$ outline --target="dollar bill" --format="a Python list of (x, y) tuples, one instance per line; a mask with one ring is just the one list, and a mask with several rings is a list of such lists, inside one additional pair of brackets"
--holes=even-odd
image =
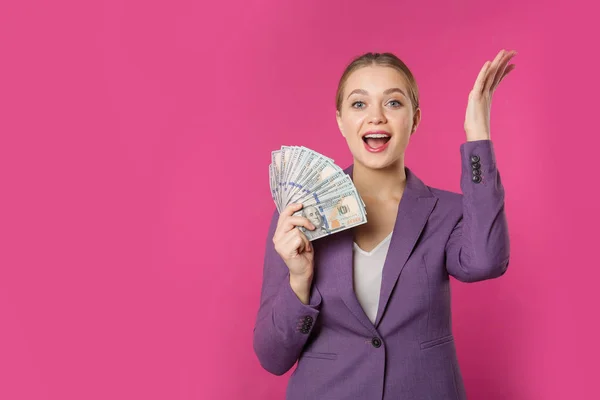
[(355, 190), (350, 190), (320, 201), (303, 203), (303, 208), (292, 215), (298, 215), (306, 218), (317, 228), (313, 230), (309, 230), (303, 227), (299, 228), (306, 236), (310, 241), (347, 229), (366, 223), (367, 219), (358, 194)]
[(310, 220), (318, 228), (313, 231), (300, 227), (301, 230), (311, 241), (367, 222), (367, 213), (365, 205), (354, 185), (352, 180), (332, 159), (304, 146), (281, 146), (281, 148), (271, 152), (271, 162), (269, 166), (269, 180), (271, 196), (276, 205), (278, 212), (282, 212), (290, 203), (302, 203), (304, 207), (293, 215), (300, 215)]

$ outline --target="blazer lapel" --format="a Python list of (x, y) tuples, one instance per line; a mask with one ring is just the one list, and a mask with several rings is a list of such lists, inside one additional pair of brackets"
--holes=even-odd
[(407, 261), (411, 254), (436, 203), (437, 199), (422, 182), (406, 167), (407, 183), (399, 205), (396, 219), (390, 244), (383, 268), (381, 289), (378, 310), (375, 324), (376, 328), (381, 321), (394, 288)]
[(364, 311), (355, 294), (353, 280), (353, 233), (351, 228), (331, 235), (332, 241), (326, 245), (331, 249), (327, 253), (332, 255), (333, 259), (329, 260), (335, 269), (335, 280), (338, 294), (352, 314), (374, 335), (378, 334), (374, 326)]
[[(404, 266), (413, 250), (430, 215), (437, 201), (428, 188), (409, 168), (405, 167), (407, 182), (399, 205), (388, 252), (384, 263), (381, 289), (378, 310), (375, 324), (372, 324), (362, 308), (355, 294), (353, 278), (353, 245), (354, 237), (352, 229), (345, 230), (334, 235), (335, 239), (329, 244), (334, 247), (332, 253), (337, 255), (334, 265), (336, 265), (339, 286), (338, 291), (340, 296), (355, 317), (367, 328), (373, 333), (377, 333), (376, 328), (379, 324), (385, 312), (386, 307)], [(345, 171), (352, 179), (353, 164), (343, 171)]]

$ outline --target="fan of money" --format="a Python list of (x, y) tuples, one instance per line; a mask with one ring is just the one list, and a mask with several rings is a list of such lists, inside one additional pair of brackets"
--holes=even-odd
[(279, 212), (292, 203), (302, 203), (304, 207), (292, 215), (305, 216), (317, 228), (309, 231), (303, 227), (298, 227), (307, 237), (311, 241), (367, 222), (365, 205), (354, 185), (352, 180), (339, 166), (335, 165), (334, 160), (303, 146), (282, 146), (280, 150), (273, 151), (271, 155), (271, 163), (269, 167), (270, 185), (272, 197)]

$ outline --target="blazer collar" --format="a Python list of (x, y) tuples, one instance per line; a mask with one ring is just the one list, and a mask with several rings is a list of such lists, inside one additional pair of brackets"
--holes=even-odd
[[(406, 178), (406, 185), (398, 208), (389, 249), (384, 263), (380, 296), (376, 320), (373, 325), (362, 308), (355, 294), (353, 282), (353, 245), (354, 237), (352, 228), (333, 235), (338, 237), (331, 243), (337, 256), (333, 263), (337, 269), (337, 277), (338, 291), (345, 304), (360, 322), (374, 334), (377, 334), (377, 328), (382, 319), (394, 288), (405, 265), (416, 244), (429, 217), (435, 206), (437, 199), (430, 190), (409, 168), (405, 166)], [(343, 170), (353, 179), (353, 164)]]

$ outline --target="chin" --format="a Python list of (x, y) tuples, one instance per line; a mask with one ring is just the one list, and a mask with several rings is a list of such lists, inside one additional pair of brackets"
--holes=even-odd
[[(370, 153), (364, 149), (360, 149), (359, 153), (354, 155), (354, 160), (359, 163), (368, 168), (373, 169), (384, 169), (394, 165), (398, 163), (402, 159), (402, 155), (398, 155), (390, 152), (382, 153)], [(393, 150), (392, 148), (387, 150)]]

